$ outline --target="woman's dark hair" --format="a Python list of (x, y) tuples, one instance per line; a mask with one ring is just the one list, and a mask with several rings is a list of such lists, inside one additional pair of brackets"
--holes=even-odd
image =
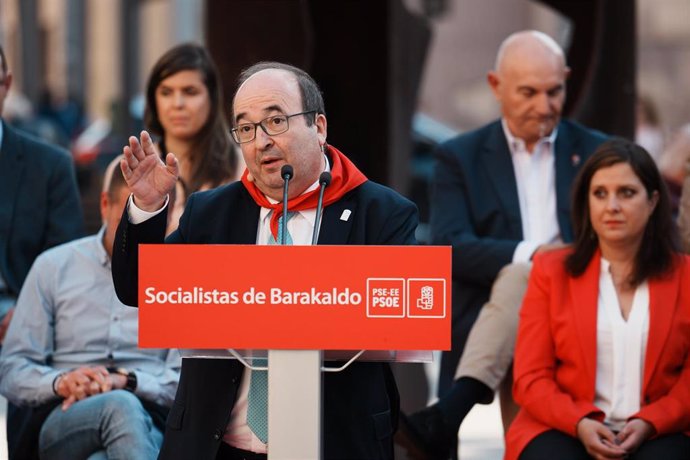
[[(176, 46), (165, 53), (155, 64), (150, 73), (146, 91), (146, 106), (144, 116), (145, 125), (151, 132), (161, 137), (161, 143), (164, 148), (165, 133), (160, 121), (156, 103), (156, 90), (162, 81), (174, 74), (186, 70), (195, 70), (200, 72), (209, 95), (210, 107), (209, 117), (196, 137), (189, 153), (190, 176), (184, 185), (188, 194), (198, 190), (205, 184), (215, 187), (234, 176), (237, 162), (229, 132), (228, 125), (221, 108), (222, 98), (222, 88), (218, 71), (210, 55), (204, 47), (190, 42)], [(163, 156), (167, 153), (162, 151)]]
[[(316, 82), (308, 73), (297, 67), (287, 64), (271, 61), (261, 61), (243, 70), (238, 77), (235, 94), (234, 96), (245, 81), (258, 72), (269, 69), (274, 69), (286, 71), (291, 73), (295, 76), (300, 90), (302, 103), (302, 111), (308, 111), (313, 110), (317, 114), (321, 114), (325, 115), (325, 107), (322, 93)], [(307, 127), (313, 124), (315, 116), (305, 116)], [(233, 125), (234, 123), (234, 114), (233, 116)]]
[(591, 223), (589, 201), (591, 179), (597, 171), (621, 163), (628, 163), (644, 186), (649, 200), (658, 191), (658, 201), (646, 225), (641, 243), (635, 258), (634, 266), (629, 281), (634, 287), (649, 278), (662, 276), (673, 267), (676, 254), (680, 252), (678, 234), (672, 215), (671, 204), (666, 186), (653, 159), (645, 149), (625, 139), (617, 138), (606, 142), (599, 146), (592, 156), (585, 162), (574, 183), (572, 199), (572, 218), (575, 235), (574, 250), (565, 262), (566, 270), (572, 275), (577, 277), (585, 271), (598, 247), (598, 240)]
[(7, 74), (8, 66), (7, 64), (5, 54), (2, 45), (0, 45), (0, 70), (2, 70), (2, 77), (5, 78)]

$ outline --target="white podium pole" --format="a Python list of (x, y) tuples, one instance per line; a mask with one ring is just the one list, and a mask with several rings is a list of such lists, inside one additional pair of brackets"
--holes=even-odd
[(322, 441), (321, 437), (322, 419), (322, 371), (322, 350), (268, 350), (268, 460), (316, 459), (322, 459)]

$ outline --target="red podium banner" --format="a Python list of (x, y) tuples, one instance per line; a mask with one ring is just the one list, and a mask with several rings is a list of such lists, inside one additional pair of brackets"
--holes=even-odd
[(141, 245), (139, 251), (139, 346), (158, 348), (186, 348), (394, 350), (450, 350), (451, 314), (451, 247), (423, 246), (267, 246), (245, 245)]

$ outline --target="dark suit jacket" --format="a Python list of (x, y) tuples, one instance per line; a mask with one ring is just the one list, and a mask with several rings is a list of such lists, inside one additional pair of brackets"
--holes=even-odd
[[(469, 332), (483, 304), (488, 300), (491, 286), (501, 268), (510, 263), (517, 245), (523, 238), (517, 188), (511, 155), (500, 120), (479, 129), (459, 136), (440, 145), (436, 152), (436, 162), (431, 195), (431, 226), (432, 244), (453, 246), (453, 334), (451, 351), (443, 354), (438, 394), (443, 395), (450, 387)], [(602, 133), (590, 130), (570, 121), (560, 121), (554, 148), (556, 176), (557, 214), (562, 239), (569, 243), (573, 237), (570, 221), (570, 187), (578, 168), (606, 138)]]
[[(594, 256), (583, 274), (575, 279), (565, 271), (564, 261), (570, 251), (560, 250), (537, 255), (521, 312), (515, 358), (515, 381), (513, 391), (516, 400), (522, 408), (511, 425), (506, 438), (506, 460), (516, 460), (530, 441), (547, 430), (556, 429), (576, 438), (576, 423), (586, 415), (603, 421), (604, 413), (593, 404), (596, 392), (597, 318), (601, 258), (599, 252)], [(646, 353), (643, 368), (640, 410), (629, 418), (640, 418), (652, 424), (658, 436), (690, 431), (690, 256), (679, 256), (678, 264), (668, 276), (648, 280), (649, 292), (649, 324)]]
[[(324, 414), (323, 439), (326, 458), (387, 459), (393, 456), (392, 437), (396, 424), (399, 407), (397, 389), (388, 365), (380, 363), (355, 363), (343, 372), (324, 375)], [(234, 360), (184, 359), (177, 395), (169, 416), (160, 459), (214, 459), (232, 410), (244, 369), (242, 365)], [(346, 194), (342, 199), (324, 208), (318, 244), (414, 244), (414, 232), (418, 222), (418, 215), (414, 205), (391, 190), (369, 181)], [(188, 201), (178, 229), (166, 241), (172, 243), (255, 244), (260, 210), (241, 183), (237, 182), (214, 190), (193, 194)], [(118, 297), (126, 304), (137, 305), (137, 243), (162, 243), (165, 229), (165, 212), (139, 225), (130, 224), (125, 212), (117, 232), (113, 257), (113, 276)], [(348, 221), (339, 220), (344, 209), (349, 209), (352, 213)], [(267, 266), (267, 272), (277, 273), (279, 268)]]
[[(72, 160), (67, 152), (22, 133), (0, 120), (3, 130), (0, 152), (0, 271), (9, 291), (6, 295), (17, 298), (28, 272), (36, 257), (46, 249), (82, 236), (83, 230), (82, 212)], [(29, 428), (31, 410), (20, 409), (10, 404), (8, 408), (7, 425), (8, 451), (12, 458), (29, 458), (24, 449), (33, 449), (33, 445), (25, 441), (24, 434)]]
[(82, 212), (72, 160), (67, 152), (19, 132), (3, 122), (3, 134), (0, 154), (0, 271), (12, 295), (17, 296), (34, 259), (46, 249), (82, 236), (83, 230)]

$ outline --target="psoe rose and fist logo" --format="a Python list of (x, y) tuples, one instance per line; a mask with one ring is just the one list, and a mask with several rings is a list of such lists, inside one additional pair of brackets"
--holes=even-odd
[(367, 317), (378, 317), (443, 318), (446, 314), (446, 299), (445, 280), (436, 278), (367, 278)]

